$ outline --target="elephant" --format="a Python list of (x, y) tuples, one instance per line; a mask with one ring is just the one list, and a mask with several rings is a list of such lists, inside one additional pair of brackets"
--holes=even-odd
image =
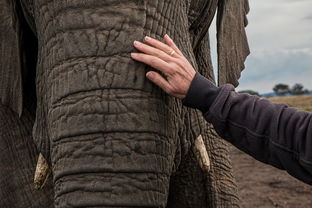
[[(239, 207), (236, 185), (232, 173), (227, 144), (216, 133), (211, 124), (205, 122), (200, 111), (182, 106), (181, 101), (168, 96), (144, 77), (149, 67), (130, 58), (130, 53), (135, 50), (132, 45), (134, 40), (141, 40), (146, 35), (159, 39), (165, 34), (170, 35), (180, 49), (197, 71), (214, 82), (208, 30), (217, 12), (218, 69), (218, 84), (230, 83), (236, 86), (249, 51), (245, 30), (247, 23), (246, 16), (249, 10), (248, 0), (160, 0), (156, 1), (138, 0), (110, 0), (104, 1), (86, 0), (0, 0), (0, 41), (1, 45), (0, 58), (0, 127), (1, 160), (0, 167), (0, 207), (54, 207), (58, 208), (77, 207), (166, 207), (191, 208)], [(42, 190), (34, 190), (32, 182), (39, 153), (43, 155), (52, 171), (52, 175)], [(199, 164), (193, 151), (194, 141), (201, 135), (211, 163), (210, 170), (203, 170)]]

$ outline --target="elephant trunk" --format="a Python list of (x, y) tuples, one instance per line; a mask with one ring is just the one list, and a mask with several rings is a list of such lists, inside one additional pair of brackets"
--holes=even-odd
[[(70, 92), (63, 91), (66, 95), (57, 100), (52, 99), (52, 103), (48, 119), (51, 145), (51, 157), (55, 188), (55, 208), (78, 207), (165, 207), (168, 194), (170, 176), (173, 165), (176, 145), (174, 123), (167, 121), (167, 115), (174, 117), (159, 95), (141, 90), (127, 89), (98, 89), (94, 90), (87, 87), (82, 89), (77, 77), (73, 71), (73, 76), (68, 76), (68, 83), (74, 83), (68, 88)], [(137, 71), (137, 76), (144, 78), (144, 74), (140, 75), (138, 64), (129, 64), (120, 65), (119, 70), (127, 70), (129, 75), (133, 71)], [(112, 81), (120, 80), (117, 73)], [(116, 64), (125, 60), (123, 59), (115, 59)], [(80, 62), (84, 63), (90, 61), (87, 59)], [(71, 67), (65, 69), (71, 73)], [(57, 91), (60, 87), (51, 87)], [(100, 71), (100, 67), (92, 66)], [(79, 88), (79, 92), (71, 92)], [(92, 79), (91, 74), (87, 79)], [(52, 84), (58, 85), (59, 81)], [(105, 58), (107, 62), (110, 58)], [(101, 57), (96, 59), (100, 61)], [(62, 78), (54, 80), (62, 80)]]
[[(51, 157), (55, 188), (55, 204), (56, 208), (75, 207), (165, 207), (168, 194), (170, 176), (173, 165), (176, 145), (176, 136), (174, 120), (167, 122), (168, 117), (174, 117), (175, 112), (169, 109), (163, 101), (165, 97), (157, 90), (152, 92), (150, 84), (144, 81), (144, 71), (141, 65), (132, 61), (127, 57), (97, 57), (70, 60), (72, 66), (62, 65), (61, 71), (66, 70), (65, 74), (54, 70), (51, 75), (56, 77), (52, 79), (51, 96), (48, 114), (48, 123), (51, 147)], [(106, 79), (112, 70), (111, 80)], [(121, 75), (117, 71), (122, 71)], [(120, 86), (128, 87), (124, 89)]]
[[(160, 25), (164, 20), (168, 27), (175, 31), (175, 26), (181, 27), (183, 18), (179, 18), (175, 25), (166, 19), (181, 15), (185, 8), (167, 2), (168, 12), (164, 14), (173, 16), (157, 18), (164, 2), (142, 1), (140, 4), (133, 0), (111, 1), (86, 1), (57, 1), (50, 2), (40, 1), (35, 5), (39, 8), (36, 14), (39, 45), (37, 76), (38, 108), (36, 116), (35, 139), (49, 138), (48, 144), (55, 186), (55, 204), (56, 208), (75, 207), (165, 207), (168, 194), (170, 176), (173, 167), (179, 129), (181, 122), (176, 100), (169, 98), (145, 79), (146, 66), (131, 59), (129, 55), (134, 51), (133, 41), (142, 39), (145, 35), (156, 36), (158, 29), (153, 25)], [(187, 42), (187, 36), (185, 38), (179, 42)]]
[(158, 137), (154, 135), (141, 133), (134, 134), (120, 133), (113, 133), (103, 134), (99, 133), (75, 137), (71, 137), (63, 141), (53, 149), (53, 156), (55, 163), (53, 167), (54, 171), (55, 193), (55, 206), (64, 208), (67, 207), (165, 207), (169, 180), (169, 175), (161, 169), (160, 163), (162, 155), (157, 152), (157, 141)]

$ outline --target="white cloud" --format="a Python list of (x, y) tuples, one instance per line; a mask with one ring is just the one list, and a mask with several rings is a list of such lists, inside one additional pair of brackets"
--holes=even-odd
[(254, 49), (265, 49), (269, 48), (273, 49), (288, 48), (306, 47), (307, 43), (311, 48), (312, 44), (312, 31), (311, 22), (305, 18), (312, 14), (312, 1), (304, 1), (306, 0), (298, 1), (276, 0), (272, 1), (266, 0), (250, 0), (250, 4), (251, 10), (248, 16), (249, 20), (249, 24), (247, 28), (247, 32), (251, 48)]
[(301, 83), (307, 88), (312, 89), (312, 84), (311, 80), (312, 76), (312, 48), (303, 48), (301, 49), (289, 49), (272, 51), (268, 50), (258, 51), (254, 53), (249, 58), (246, 64), (246, 69), (242, 73), (238, 90), (247, 89), (252, 89), (261, 93), (268, 92), (272, 91), (273, 86), (278, 83), (284, 83), (290, 85), (290, 86), (296, 83)]
[(249, 20), (249, 24), (247, 28), (247, 34), (251, 51), (251, 54), (247, 60), (245, 70), (242, 74), (238, 90), (247, 89), (252, 89), (262, 93), (272, 91), (272, 86), (278, 83), (283, 83), (291, 85), (295, 83), (301, 83), (307, 88), (312, 89), (312, 57), (312, 0), (276, 0), (272, 1), (266, 0), (250, 0), (250, 4), (251, 10), (248, 16)]
[[(237, 90), (251, 89), (262, 93), (271, 92), (274, 85), (278, 83), (284, 83), (290, 85), (297, 83), (301, 83), (307, 88), (312, 89), (312, 5), (312, 0), (249, 0), (250, 6), (250, 13), (248, 14), (249, 24), (246, 29), (251, 53), (246, 62), (246, 69), (241, 73), (240, 84)], [(210, 29), (211, 44), (213, 59), (213, 63), (216, 69), (216, 58), (215, 21)]]

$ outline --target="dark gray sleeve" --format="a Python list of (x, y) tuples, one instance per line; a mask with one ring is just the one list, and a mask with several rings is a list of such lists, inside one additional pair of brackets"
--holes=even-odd
[(183, 102), (184, 105), (201, 110), (206, 120), (212, 123), (220, 136), (251, 156), (260, 161), (285, 170), (293, 176), (309, 184), (312, 184), (312, 114), (304, 111), (300, 111), (283, 104), (277, 104), (264, 99), (246, 94), (235, 93), (233, 85), (225, 85), (221, 87), (217, 87), (204, 77), (197, 73)]

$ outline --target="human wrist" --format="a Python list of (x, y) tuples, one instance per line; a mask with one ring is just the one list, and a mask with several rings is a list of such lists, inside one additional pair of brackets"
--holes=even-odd
[(197, 72), (194, 77), (192, 81), (185, 97), (182, 101), (183, 105), (184, 105), (188, 107), (198, 109), (204, 112), (208, 111), (212, 103), (213, 103), (220, 91), (221, 90), (210, 81), (199, 73)]

